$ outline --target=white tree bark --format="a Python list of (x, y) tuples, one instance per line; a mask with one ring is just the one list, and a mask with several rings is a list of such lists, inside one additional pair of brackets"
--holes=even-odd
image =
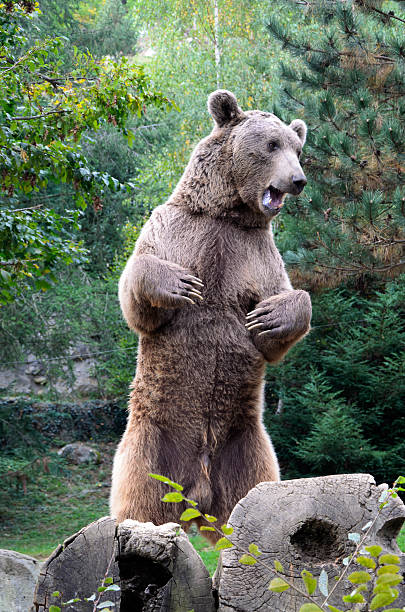
[(217, 88), (220, 89), (220, 73), (221, 53), (219, 37), (219, 11), (218, 0), (214, 0), (214, 42), (215, 58), (216, 74), (216, 78)]

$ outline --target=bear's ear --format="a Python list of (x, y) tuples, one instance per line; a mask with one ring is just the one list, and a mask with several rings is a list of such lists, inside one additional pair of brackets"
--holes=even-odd
[(225, 90), (217, 90), (210, 94), (208, 101), (208, 109), (211, 115), (218, 126), (222, 127), (232, 120), (244, 118), (244, 113), (238, 105), (236, 98), (232, 92)]
[(290, 124), (289, 127), (296, 132), (300, 139), (303, 145), (305, 144), (307, 132), (307, 127), (303, 120), (298, 119), (294, 119)]

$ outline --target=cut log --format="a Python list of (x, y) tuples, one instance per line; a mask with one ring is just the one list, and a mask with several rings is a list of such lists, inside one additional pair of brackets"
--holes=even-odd
[[(128, 520), (116, 527), (114, 519), (106, 516), (80, 531), (58, 548), (43, 566), (36, 590), (34, 601), (34, 612), (48, 612), (50, 605), (58, 605), (59, 598), (51, 596), (53, 592), (58, 591), (63, 594), (63, 602), (75, 597), (90, 597), (102, 583), (105, 576), (112, 576), (114, 584), (120, 586), (120, 591), (107, 591), (102, 594), (100, 603), (108, 600), (114, 603), (113, 612), (214, 612), (215, 608), (211, 578), (201, 559), (178, 524), (170, 523), (160, 526)], [(73, 609), (78, 612), (90, 612), (94, 605), (87, 602), (76, 602)]]
[[(117, 554), (116, 523), (114, 519), (106, 516), (89, 525), (68, 539), (56, 549), (42, 567), (35, 592), (33, 611), (38, 612), (48, 612), (50, 606), (59, 604), (61, 598), (51, 596), (55, 591), (61, 592), (63, 602), (75, 598), (89, 598), (100, 587), (105, 576), (112, 577), (115, 584), (120, 585), (118, 564), (116, 560)], [(114, 612), (120, 612), (120, 591), (109, 591), (102, 595), (101, 601), (109, 600), (115, 603)], [(89, 612), (92, 608), (90, 603), (83, 601), (74, 604), (75, 612)]]
[[(328, 573), (330, 590), (335, 584), (334, 578), (344, 569), (343, 559), (355, 549), (355, 543), (347, 538), (349, 533), (364, 534), (363, 527), (375, 518), (378, 511), (380, 496), (386, 485), (377, 486), (371, 475), (353, 474), (294, 480), (277, 483), (260, 483), (239, 502), (232, 512), (229, 523), (234, 529), (233, 540), (246, 551), (251, 543), (255, 543), (263, 553), (260, 557), (270, 568), (274, 568), (274, 561), (278, 560), (293, 583), (305, 591), (301, 575), (302, 569), (308, 569), (317, 579), (323, 569)], [(248, 566), (239, 563), (242, 553), (233, 548), (222, 551), (221, 561), (213, 580), (219, 593), (219, 612), (251, 612), (268, 610), (274, 612), (296, 612), (307, 600), (291, 589), (280, 593), (269, 591), (268, 586), (274, 575), (260, 565)], [(395, 498), (385, 507), (372, 530), (367, 543), (379, 544), (385, 551), (400, 555), (402, 573), (405, 573), (405, 555), (401, 554), (396, 542), (396, 538), (405, 519), (405, 508), (400, 498)], [(350, 593), (354, 586), (347, 580), (343, 580), (336, 589), (329, 603), (341, 609), (347, 607), (342, 601), (342, 596)], [(396, 587), (401, 594), (392, 607), (405, 606), (405, 589), (403, 583)], [(317, 589), (312, 597), (320, 604), (325, 599)], [(351, 571), (362, 568), (353, 564)]]
[(193, 610), (197, 612), (211, 612), (215, 610), (211, 579), (205, 565), (178, 524), (170, 523), (158, 527), (150, 523), (142, 523), (126, 519), (118, 528), (119, 563), (122, 591), (121, 612), (187, 612)]

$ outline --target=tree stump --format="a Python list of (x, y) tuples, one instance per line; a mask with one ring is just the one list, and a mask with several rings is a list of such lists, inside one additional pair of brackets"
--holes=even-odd
[[(108, 591), (102, 594), (101, 602), (109, 600), (115, 603), (114, 612), (214, 612), (215, 608), (210, 576), (201, 559), (178, 524), (170, 523), (160, 526), (128, 520), (117, 526), (112, 518), (104, 517), (74, 535), (55, 551), (43, 566), (36, 588), (33, 611), (38, 612), (47, 612), (52, 604), (58, 604), (58, 598), (52, 597), (54, 591), (62, 592), (64, 602), (75, 597), (88, 597), (96, 592), (106, 575), (111, 576), (115, 584), (120, 586), (121, 591)], [(74, 603), (74, 610), (78, 612), (90, 612), (93, 606), (86, 602)]]
[(126, 519), (118, 528), (119, 565), (122, 591), (121, 612), (187, 612), (193, 610), (197, 612), (214, 612), (215, 608), (211, 579), (205, 566), (184, 532), (176, 523), (170, 523), (157, 527), (151, 523), (142, 523)]
[[(246, 550), (253, 541), (263, 553), (260, 559), (274, 569), (274, 560), (280, 561), (286, 573), (295, 584), (305, 590), (300, 574), (303, 569), (309, 570), (317, 579), (323, 568), (328, 573), (330, 590), (335, 583), (333, 578), (341, 572), (344, 566), (341, 561), (355, 549), (355, 543), (347, 539), (350, 532), (364, 533), (361, 529), (376, 516), (379, 504), (378, 500), (386, 485), (377, 486), (371, 475), (353, 474), (294, 480), (277, 483), (260, 483), (239, 502), (232, 512), (229, 523), (234, 529), (233, 540)], [(238, 563), (241, 553), (232, 548), (223, 551), (221, 561), (214, 579), (218, 591), (220, 612), (251, 612), (268, 610), (274, 612), (296, 612), (306, 600), (291, 589), (280, 593), (269, 592), (268, 585), (274, 576), (259, 564), (248, 566)], [(396, 538), (405, 519), (405, 506), (398, 497), (392, 501), (384, 508), (371, 533), (367, 543), (379, 544), (386, 551), (401, 556), (401, 571), (405, 572), (405, 555), (401, 554), (396, 543)], [(342, 596), (351, 592), (354, 586), (345, 579), (335, 591), (330, 601), (332, 605), (342, 609)], [(401, 594), (392, 607), (405, 606), (405, 590), (402, 582), (397, 588)], [(317, 590), (312, 597), (320, 604), (324, 598)], [(362, 568), (353, 564), (352, 571)]]
[[(118, 550), (115, 520), (109, 517), (104, 517), (87, 526), (69, 538), (55, 550), (42, 567), (35, 591), (33, 611), (38, 612), (48, 612), (50, 605), (58, 605), (60, 599), (52, 596), (52, 592), (59, 591), (62, 595), (62, 600), (66, 601), (78, 597), (82, 599), (96, 593), (106, 575), (112, 577), (115, 584), (120, 585), (120, 580), (118, 564), (116, 559)], [(120, 608), (120, 591), (110, 591), (102, 596), (101, 601), (110, 600), (116, 604), (114, 611), (119, 612)], [(88, 612), (92, 609), (90, 604), (86, 602), (80, 602), (73, 605), (76, 612)]]

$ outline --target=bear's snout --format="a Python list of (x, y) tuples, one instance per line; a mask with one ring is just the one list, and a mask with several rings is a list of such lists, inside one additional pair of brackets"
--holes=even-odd
[(302, 191), (307, 183), (307, 181), (306, 176), (302, 173), (298, 174), (296, 174), (292, 176), (293, 189), (294, 189), (294, 195), (297, 195), (302, 192)]

